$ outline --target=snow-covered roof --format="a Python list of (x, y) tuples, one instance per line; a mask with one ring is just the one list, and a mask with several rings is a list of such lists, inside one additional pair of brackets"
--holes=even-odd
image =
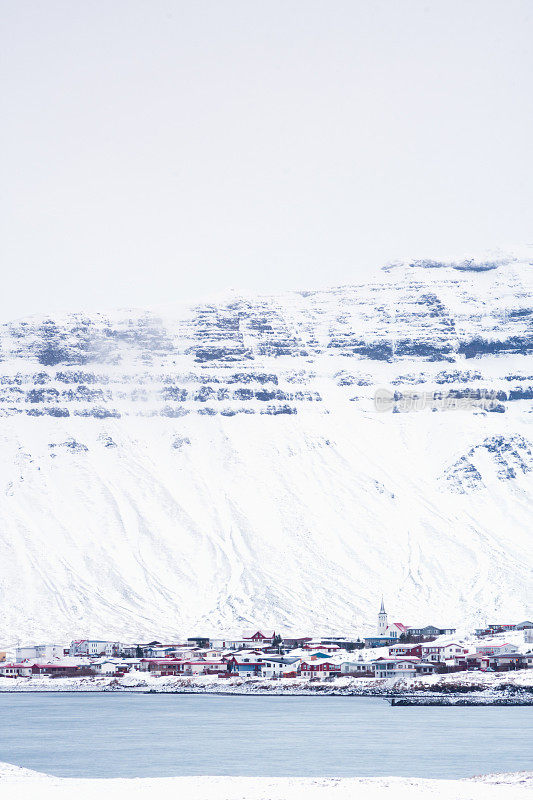
[(421, 662), (421, 658), (410, 656), (398, 656), (396, 657), (380, 657), (372, 661), (372, 663), (381, 662), (379, 663), (388, 662), (396, 663), (400, 662), (417, 663)]
[(260, 634), (266, 639), (270, 639), (274, 637), (275, 631), (268, 629), (250, 629), (243, 632), (242, 639), (249, 639), (258, 634)]

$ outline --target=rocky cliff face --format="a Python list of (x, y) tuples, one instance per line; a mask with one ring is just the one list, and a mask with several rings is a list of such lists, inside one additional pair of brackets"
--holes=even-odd
[(0, 337), (0, 400), (2, 459), (0, 474), (0, 642), (89, 635), (119, 638), (196, 633), (257, 623), (287, 630), (351, 630), (373, 618), (377, 596), (384, 590), (390, 607), (411, 622), (466, 623), (489, 616), (524, 617), (530, 580), (533, 443), (533, 321), (532, 264), (525, 258), (487, 261), (401, 263), (387, 267), (369, 284), (271, 297), (232, 297), (167, 318), (139, 311), (23, 320), (2, 326)]

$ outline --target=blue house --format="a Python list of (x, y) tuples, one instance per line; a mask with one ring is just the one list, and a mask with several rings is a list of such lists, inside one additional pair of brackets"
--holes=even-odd
[(237, 660), (236, 658), (232, 658), (227, 663), (227, 672), (244, 677), (259, 676), (261, 673), (262, 662), (247, 660)]

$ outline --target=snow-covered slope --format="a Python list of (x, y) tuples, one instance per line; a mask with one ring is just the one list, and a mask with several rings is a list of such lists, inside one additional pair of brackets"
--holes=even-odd
[(368, 284), (266, 297), (234, 296), (168, 316), (136, 311), (23, 320), (2, 326), (0, 358), (0, 643), (85, 636), (126, 639), (194, 634), (261, 625), (288, 631), (360, 631), (373, 620), (382, 590), (391, 615), (409, 623), (453, 625), (531, 617), (531, 532), (533, 516), (533, 258), (523, 255), (486, 261), (396, 263), (383, 270)]

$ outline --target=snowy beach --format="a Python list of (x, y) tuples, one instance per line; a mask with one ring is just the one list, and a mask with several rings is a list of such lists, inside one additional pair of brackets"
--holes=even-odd
[(83, 800), (97, 796), (111, 796), (116, 800), (133, 800), (150, 795), (161, 796), (182, 796), (193, 800), (282, 800), (304, 796), (310, 800), (346, 800), (356, 798), (368, 800), (405, 800), (420, 800), (430, 798), (442, 800), (524, 800), (533, 796), (533, 774), (525, 772), (482, 776), (466, 780), (427, 780), (410, 778), (265, 778), (221, 777), (210, 776), (194, 777), (115, 779), (87, 779), (59, 778), (2, 763), (0, 767), (0, 788), (4, 796), (17, 800), (36, 794), (43, 800), (55, 800), (75, 796), (79, 800)]

